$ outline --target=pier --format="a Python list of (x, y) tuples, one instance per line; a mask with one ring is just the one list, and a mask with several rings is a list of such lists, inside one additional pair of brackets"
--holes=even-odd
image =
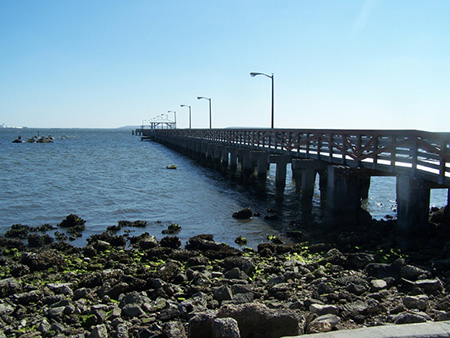
[(350, 213), (359, 209), (363, 200), (368, 198), (371, 176), (395, 176), (397, 180), (397, 228), (400, 233), (410, 234), (419, 233), (428, 227), (430, 189), (441, 188), (448, 189), (450, 185), (450, 133), (435, 133), (416, 130), (324, 130), (302, 129), (151, 129), (136, 129), (136, 135), (152, 139), (195, 159), (224, 173), (238, 177), (245, 183), (256, 180), (260, 189), (264, 190), (269, 164), (275, 164), (276, 168), (275, 186), (277, 200), (283, 200), (288, 164), (291, 164), (292, 175), (303, 206), (311, 204), (317, 175), (319, 175), (321, 200), (331, 212), (338, 214)]

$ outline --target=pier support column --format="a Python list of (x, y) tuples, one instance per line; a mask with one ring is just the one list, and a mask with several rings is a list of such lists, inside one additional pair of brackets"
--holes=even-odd
[(295, 185), (295, 191), (297, 194), (301, 193), (302, 187), (301, 183), (302, 181), (302, 168), (300, 164), (302, 160), (298, 159), (294, 159), (293, 158), (291, 167), (292, 171), (292, 175)]
[(208, 144), (205, 142), (201, 142), (200, 149), (200, 160), (201, 164), (206, 166), (207, 164), (208, 148)]
[(213, 165), (215, 169), (220, 170), (221, 168), (221, 161), (223, 149), (225, 147), (221, 146), (215, 145), (213, 147)]
[(326, 204), (330, 211), (334, 213), (348, 213), (355, 212), (361, 207), (359, 188), (359, 176), (357, 175), (358, 169), (344, 166), (328, 166), (328, 174), (327, 195)]
[(275, 163), (276, 163), (276, 171), (275, 182), (276, 194), (276, 198), (278, 201), (282, 201), (284, 197), (284, 191), (286, 183), (287, 164), (291, 161), (289, 156), (278, 155), (274, 155), (270, 157), (270, 162)]
[(253, 162), (250, 155), (250, 151), (246, 149), (239, 149), (238, 153), (241, 160), (242, 169), (241, 176), (242, 179), (244, 183), (249, 183), (250, 177), (253, 173), (254, 171), (254, 167), (252, 167), (252, 162)]
[(257, 173), (257, 175), (258, 187), (261, 192), (265, 191), (266, 187), (267, 172), (267, 168), (269, 161), (269, 156), (267, 152), (263, 151), (254, 151), (256, 152), (251, 152), (251, 156), (254, 160), (255, 165)]
[(206, 165), (209, 167), (214, 167), (214, 150), (215, 146), (213, 144), (207, 143), (206, 161)]
[(257, 152), (256, 157), (257, 155), (257, 174), (258, 180), (263, 181), (265, 182), (267, 177), (267, 169), (269, 162), (269, 156), (267, 152)]
[(406, 176), (397, 176), (397, 198), (398, 212), (397, 227), (399, 231), (405, 234), (419, 234), (427, 228), (429, 211), (430, 195), (430, 188), (426, 181), (422, 179), (413, 178)]
[[(326, 168), (325, 164), (321, 161), (310, 159), (292, 159), (292, 165), (293, 175), (297, 175), (296, 186), (296, 191), (301, 193), (301, 200), (303, 205), (311, 205), (314, 194), (315, 185), (316, 177), (317, 172), (321, 172), (320, 178), (323, 179), (323, 175), (322, 175), (324, 168)], [(322, 196), (322, 189), (321, 194)]]
[(322, 205), (324, 205), (326, 200), (327, 193), (328, 179), (328, 173), (327, 169), (323, 169), (318, 171), (319, 175), (319, 182), (320, 198)]
[(228, 154), (228, 150), (226, 147), (222, 147), (221, 154), (221, 160), (220, 158), (221, 164), (220, 169), (222, 173), (222, 174), (226, 175), (228, 170), (228, 165), (229, 161)]
[(235, 175), (237, 170), (238, 157), (238, 153), (236, 148), (228, 148), (228, 151), (230, 155), (230, 171), (231, 175)]

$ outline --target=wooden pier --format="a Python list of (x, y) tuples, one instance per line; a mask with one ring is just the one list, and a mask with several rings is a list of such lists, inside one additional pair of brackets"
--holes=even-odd
[(150, 138), (226, 173), (234, 175), (240, 167), (239, 177), (245, 182), (256, 176), (264, 190), (267, 171), (271, 162), (276, 164), (276, 176), (275, 181), (277, 198), (282, 199), (285, 187), (287, 164), (290, 162), (297, 192), (301, 193), (302, 204), (312, 203), (316, 174), (320, 176), (320, 189), (321, 199), (330, 211), (337, 213), (348, 213), (360, 209), (362, 199), (367, 199), (371, 176), (395, 176), (397, 180), (398, 230), (408, 233), (420, 232), (427, 227), (429, 210), (430, 188), (450, 188), (450, 133), (436, 133), (414, 130), (340, 130), (288, 129), (143, 129), (135, 133), (145, 138)]

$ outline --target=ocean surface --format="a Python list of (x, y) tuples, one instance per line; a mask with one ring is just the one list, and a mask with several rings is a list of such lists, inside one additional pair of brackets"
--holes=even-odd
[[(299, 204), (289, 169), (287, 180), (285, 199), (282, 203), (276, 203), (273, 195), (274, 165), (269, 173), (267, 196), (259, 197), (233, 180), (225, 178), (216, 171), (198, 165), (195, 161), (154, 142), (142, 141), (129, 130), (95, 129), (0, 129), (0, 234), (4, 234), (12, 225), (18, 223), (34, 226), (48, 224), (56, 226), (69, 214), (73, 213), (86, 220), (86, 230), (81, 238), (71, 243), (75, 245), (84, 245), (86, 238), (93, 234), (102, 233), (108, 226), (115, 225), (121, 220), (143, 220), (149, 222), (146, 228), (129, 228), (131, 237), (147, 232), (159, 239), (165, 236), (161, 232), (171, 223), (178, 223), (183, 228), (178, 235), (184, 245), (190, 237), (207, 232), (214, 235), (215, 240), (235, 246), (234, 239), (239, 236), (245, 236), (249, 241), (248, 246), (255, 247), (270, 235), (282, 236), (285, 231), (292, 230), (291, 221), (302, 222), (320, 222), (323, 212), (318, 193), (315, 194), (312, 209), (306, 212)], [(387, 215), (396, 216), (395, 187), (395, 177), (373, 177), (365, 206), (374, 218), (380, 219)], [(51, 135), (55, 137), (54, 143), (10, 143), (20, 135), (25, 140), (37, 134), (44, 136)], [(247, 221), (242, 221), (231, 218), (234, 212), (248, 206), (262, 215)], [(447, 190), (432, 190), (430, 206), (444, 207), (447, 201)], [(281, 218), (271, 221), (263, 219), (269, 209), (274, 209)], [(167, 170), (166, 165), (177, 164), (177, 170)]]

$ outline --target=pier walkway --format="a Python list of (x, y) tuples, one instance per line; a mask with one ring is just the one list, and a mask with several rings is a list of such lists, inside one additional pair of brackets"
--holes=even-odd
[(371, 176), (397, 176), (398, 229), (409, 233), (423, 230), (428, 223), (430, 188), (450, 188), (450, 133), (437, 133), (414, 130), (326, 130), (304, 129), (137, 129), (135, 134), (157, 141), (225, 172), (235, 174), (239, 168), (239, 175), (245, 181), (255, 176), (263, 190), (270, 162), (276, 164), (276, 182), (277, 198), (282, 199), (286, 178), (287, 163), (291, 163), (292, 173), (303, 204), (311, 203), (317, 174), (319, 175), (321, 198), (330, 210), (337, 213), (347, 213), (359, 208), (363, 199), (367, 198)]

